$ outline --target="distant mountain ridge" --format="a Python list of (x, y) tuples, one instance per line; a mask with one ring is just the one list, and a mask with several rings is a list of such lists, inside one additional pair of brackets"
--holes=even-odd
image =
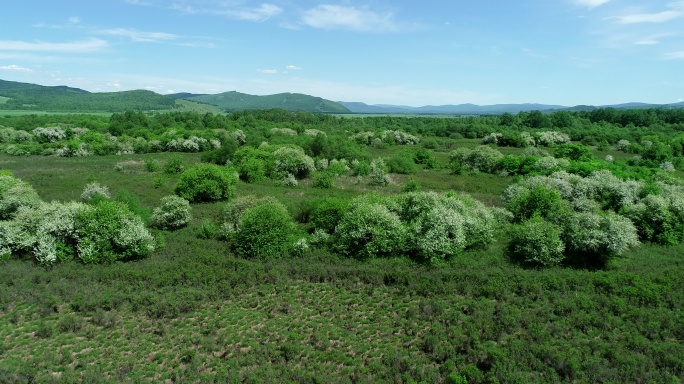
[(198, 110), (216, 113), (255, 109), (268, 109), (279, 108), (292, 111), (303, 111), (315, 113), (354, 114), (407, 114), (430, 115), (499, 115), (505, 113), (515, 114), (535, 110), (550, 112), (562, 110), (569, 111), (589, 111), (599, 108), (634, 109), (649, 108), (684, 108), (684, 102), (665, 104), (652, 104), (636, 102), (602, 106), (580, 105), (572, 107), (532, 103), (483, 105), (470, 104), (423, 106), (418, 107), (384, 104), (371, 105), (361, 102), (337, 102), (314, 96), (297, 93), (283, 93), (261, 96), (247, 94), (233, 91), (216, 94), (197, 94), (185, 92), (163, 95), (147, 90), (93, 93), (82, 89), (65, 86), (45, 86), (27, 83), (0, 80), (0, 109), (57, 112), (119, 112), (127, 110), (153, 111), (174, 110)]
[(92, 93), (82, 89), (65, 86), (45, 86), (34, 84), (0, 80), (0, 109), (11, 110), (28, 110), (56, 112), (121, 112), (127, 110), (149, 111), (178, 109), (187, 110), (200, 105), (218, 107), (220, 111), (229, 112), (252, 109), (266, 109), (281, 108), (287, 110), (326, 113), (351, 113), (348, 109), (336, 102), (313, 96), (295, 93), (285, 93), (263, 96), (250, 95), (233, 91), (213, 95), (209, 94), (178, 93), (170, 95), (163, 95), (147, 90), (138, 90), (114, 92)]
[(327, 113), (350, 113), (351, 111), (339, 103), (318, 97), (296, 93), (283, 93), (261, 96), (251, 95), (234, 91), (216, 94), (204, 95), (181, 94), (183, 99), (217, 106), (228, 112), (253, 109), (264, 109), (279, 108), (287, 110)]
[(397, 105), (380, 104), (374, 105), (369, 105), (362, 102), (339, 102), (353, 113), (364, 114), (402, 114), (467, 115), (499, 115), (505, 113), (517, 114), (517, 113), (535, 110), (550, 112), (562, 110), (573, 111), (589, 111), (599, 108), (631, 109), (652, 108), (684, 108), (684, 102), (668, 104), (628, 103), (612, 105), (593, 106), (589, 105), (581, 105), (570, 107), (559, 105), (552, 105), (532, 103), (516, 104), (477, 105), (468, 103), (466, 104), (416, 107)]

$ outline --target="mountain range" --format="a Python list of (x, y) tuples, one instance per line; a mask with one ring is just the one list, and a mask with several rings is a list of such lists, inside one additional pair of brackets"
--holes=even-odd
[(232, 112), (241, 110), (282, 108), (286, 110), (319, 113), (350, 114), (399, 114), (422, 115), (496, 115), (506, 113), (515, 114), (521, 112), (535, 110), (551, 112), (560, 110), (577, 111), (588, 111), (598, 108), (634, 109), (639, 108), (684, 108), (684, 102), (669, 104), (630, 103), (598, 106), (580, 105), (572, 107), (532, 103), (483, 105), (467, 104), (412, 107), (410, 106), (381, 104), (371, 105), (361, 102), (332, 101), (318, 97), (296, 93), (282, 93), (263, 96), (251, 95), (234, 91), (215, 94), (195, 94), (186, 92), (167, 95), (163, 95), (147, 90), (92, 93), (82, 89), (65, 86), (45, 86), (34, 84), (0, 80), (0, 110), (15, 110), (61, 112), (119, 112), (127, 110), (157, 111), (162, 110), (190, 110), (208, 112)]

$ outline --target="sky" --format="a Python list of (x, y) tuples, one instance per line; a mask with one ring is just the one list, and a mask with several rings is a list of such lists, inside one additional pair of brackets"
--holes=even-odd
[(303, 93), (338, 101), (417, 106), (471, 103), (475, 104), (534, 103), (561, 105), (605, 105), (629, 102), (672, 103), (684, 101), (684, 0), (421, 0), (67, 0), (22, 0), (6, 5), (0, 15), (0, 79), (47, 85), (65, 85), (99, 93), (144, 88), (162, 94), (184, 92), (212, 94), (231, 91), (262, 95), (286, 92)]

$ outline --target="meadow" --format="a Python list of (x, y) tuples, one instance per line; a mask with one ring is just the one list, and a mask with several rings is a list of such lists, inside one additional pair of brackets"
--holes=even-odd
[[(511, 257), (511, 244), (518, 227), (537, 219), (556, 226), (551, 210), (588, 204), (584, 201), (541, 196), (554, 204), (540, 207), (530, 203), (520, 210), (504, 196), (511, 185), (538, 177), (551, 177), (559, 168), (588, 180), (594, 172), (608, 170), (615, 176), (612, 187), (631, 180), (642, 184), (633, 205), (648, 204), (647, 197), (681, 185), (682, 171), (677, 135), (683, 122), (655, 123), (638, 128), (574, 113), (572, 125), (562, 128), (549, 119), (539, 128), (530, 127), (538, 117), (520, 113), (513, 125), (502, 124), (507, 117), (459, 118), (395, 117), (346, 118), (267, 111), (208, 117), (191, 113), (142, 118), (134, 112), (111, 117), (93, 116), (90, 123), (67, 116), (35, 117), (33, 126), (17, 115), (0, 120), (6, 138), (29, 137), (16, 132), (33, 132), (34, 138), (2, 140), (0, 167), (31, 186), (43, 202), (80, 201), (85, 185), (95, 182), (108, 187), (112, 200), (121, 202), (142, 219), (155, 239), (155, 250), (135, 260), (98, 263), (37, 261), (28, 251), (0, 259), (0, 382), (150, 382), (549, 383), (678, 383), (684, 380), (684, 261), (681, 243), (682, 224), (673, 208), (664, 207), (671, 232), (651, 233), (636, 208), (615, 201), (607, 191), (589, 209), (634, 220), (641, 242), (610, 254), (605, 263), (578, 263), (574, 252), (561, 261), (534, 264)], [(483, 238), (487, 241), (428, 258), (421, 247), (375, 255), (368, 247), (354, 248), (366, 256), (342, 252), (344, 234), (333, 231), (326, 247), (313, 242), (321, 221), (338, 212), (337, 229), (360, 196), (378, 196), (388, 207), (418, 191), (469, 196), (488, 207), (513, 213)], [(221, 235), (227, 206), (245, 196), (275, 200), (284, 206), (293, 223), (286, 241), (304, 238), (311, 245), (300, 249), (288, 243), (276, 254), (257, 257), (241, 254), (234, 238)], [(229, 198), (191, 203), (192, 220), (174, 231), (152, 227), (150, 216), (163, 197), (180, 193), (176, 187), (189, 169), (213, 162), (240, 175)], [(305, 153), (317, 164), (304, 177), (281, 173), (278, 150), (297, 148), (288, 159)], [(533, 155), (520, 132), (531, 132), (538, 141), (549, 131), (568, 132), (568, 142), (542, 147), (549, 153)], [(32, 131), (37, 127), (59, 127), (77, 132), (80, 123), (91, 131), (49, 141), (58, 131)], [(385, 159), (379, 177), (360, 171), (362, 162), (369, 168), (378, 159)], [(539, 158), (567, 159), (545, 169)], [(155, 139), (176, 150), (153, 150)], [(327, 139), (305, 133), (308, 128), (325, 132)], [(347, 158), (346, 168), (333, 166), (333, 159)], [(493, 144), (490, 134), (504, 132)], [(316, 217), (318, 207), (329, 209)], [(211, 139), (222, 145), (211, 148)]]

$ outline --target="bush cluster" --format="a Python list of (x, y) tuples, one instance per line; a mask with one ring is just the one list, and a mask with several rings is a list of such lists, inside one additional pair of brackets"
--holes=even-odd
[(206, 202), (226, 200), (233, 197), (238, 179), (237, 174), (232, 167), (219, 166), (214, 164), (200, 163), (193, 167), (183, 171), (175, 188), (175, 193), (181, 197), (191, 202)]
[(154, 209), (153, 213), (152, 213), (150, 225), (157, 228), (161, 229), (174, 230), (186, 226), (192, 218), (191, 207), (189, 201), (181, 197), (174, 195), (162, 197), (160, 206)]

